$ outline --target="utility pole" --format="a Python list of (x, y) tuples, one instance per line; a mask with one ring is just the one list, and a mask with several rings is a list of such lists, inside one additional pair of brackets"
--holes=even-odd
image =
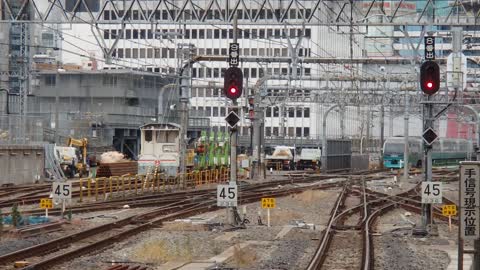
[(409, 95), (408, 90), (405, 90), (405, 97), (404, 124), (404, 168), (403, 177), (404, 181), (408, 181), (409, 173), (409, 157), (408, 159), (409, 151), (409, 147), (408, 143), (409, 139)]
[[(180, 122), (181, 126), (180, 135), (180, 175), (182, 175), (180, 186), (184, 186), (185, 182), (186, 166), (187, 130), (188, 130), (188, 106), (189, 94), (191, 87), (191, 67), (193, 63), (190, 58), (191, 58), (191, 47), (193, 47), (193, 44), (179, 44), (179, 50), (181, 50), (183, 62), (181, 63), (188, 62), (180, 69), (180, 81), (179, 85), (180, 89)], [(187, 45), (187, 49), (184, 49), (184, 45)]]
[(380, 163), (380, 168), (383, 168), (384, 162), (383, 164), (384, 156), (383, 151), (384, 133), (384, 127), (385, 109), (383, 103), (380, 108), (380, 158), (381, 156)]

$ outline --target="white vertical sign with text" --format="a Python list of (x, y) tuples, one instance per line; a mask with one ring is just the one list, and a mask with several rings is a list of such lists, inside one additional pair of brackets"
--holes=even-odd
[(479, 239), (479, 221), (480, 213), (479, 209), (480, 189), (479, 185), (480, 175), (480, 163), (476, 164), (469, 163), (465, 164), (461, 164), (460, 184), (460, 220), (461, 238), (466, 239)]

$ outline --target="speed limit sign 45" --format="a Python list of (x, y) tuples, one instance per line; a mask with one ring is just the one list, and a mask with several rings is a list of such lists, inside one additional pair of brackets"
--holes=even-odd
[(442, 183), (440, 182), (422, 182), (422, 203), (429, 204), (438, 203), (442, 203)]
[(72, 183), (56, 182), (54, 182), (52, 186), (52, 198), (55, 199), (71, 199), (72, 195)]
[(217, 206), (223, 207), (236, 206), (237, 206), (237, 200), (238, 194), (237, 185), (218, 185), (217, 188)]

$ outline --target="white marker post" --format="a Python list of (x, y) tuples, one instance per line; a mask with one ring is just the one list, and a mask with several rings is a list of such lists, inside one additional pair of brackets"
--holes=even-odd
[(267, 208), (267, 227), (270, 227), (270, 208)]

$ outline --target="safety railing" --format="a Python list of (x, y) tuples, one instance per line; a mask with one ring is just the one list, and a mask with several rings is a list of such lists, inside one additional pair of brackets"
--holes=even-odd
[(168, 192), (185, 189), (192, 189), (211, 184), (224, 183), (229, 181), (230, 173), (230, 168), (222, 167), (218, 169), (194, 171), (172, 177), (162, 173), (152, 173), (144, 175), (132, 175), (128, 174), (119, 176), (92, 178), (81, 178), (79, 181), (79, 201), (95, 199), (95, 201), (121, 197), (133, 196), (147, 193)]

